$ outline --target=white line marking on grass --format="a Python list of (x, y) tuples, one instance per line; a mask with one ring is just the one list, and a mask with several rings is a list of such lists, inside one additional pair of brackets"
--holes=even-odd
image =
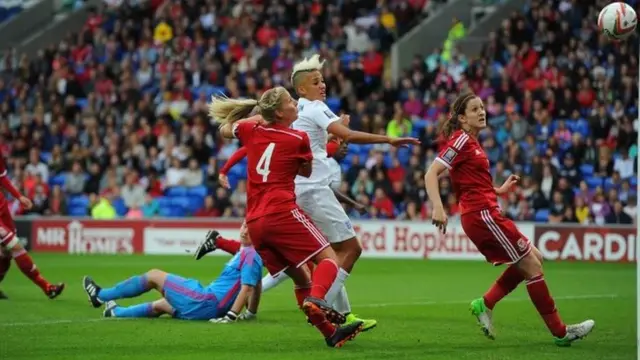
[[(0, 323), (0, 328), (5, 327), (20, 327), (35, 326), (58, 325), (73, 324), (88, 323), (106, 321), (114, 321), (133, 320), (133, 318), (94, 318), (90, 319), (69, 319), (49, 320), (26, 322)], [(470, 303), (470, 300), (466, 300), (430, 301), (426, 300), (422, 301), (402, 302), (362, 304), (354, 305), (357, 308), (373, 308), (382, 307), (405, 306), (423, 306), (446, 305), (465, 304)], [(617, 294), (585, 294), (587, 295), (564, 296), (560, 296), (553, 298), (556, 300), (582, 300), (605, 299), (613, 299), (619, 297)], [(530, 301), (530, 298), (521, 298), (515, 297), (513, 298), (506, 298), (501, 301), (514, 302)], [(276, 310), (288, 310), (282, 307)]]
[[(371, 304), (364, 304), (352, 305), (352, 307), (358, 308), (362, 307), (369, 308), (399, 306), (424, 306), (441, 305), (470, 304), (471, 300), (467, 299), (468, 300), (457, 300), (439, 301), (435, 300), (427, 301), (398, 302)], [(617, 298), (618, 294), (585, 294), (587, 295), (562, 296), (554, 297), (555, 300), (579, 300), (602, 299), (608, 298), (609, 299)], [(530, 301), (530, 298), (508, 297), (500, 301), (515, 302)]]

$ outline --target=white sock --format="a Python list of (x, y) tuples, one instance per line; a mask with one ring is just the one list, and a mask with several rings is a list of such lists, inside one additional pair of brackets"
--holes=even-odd
[(334, 304), (337, 298), (339, 293), (343, 287), (346, 280), (349, 276), (348, 272), (341, 268), (339, 268), (336, 279), (328, 291), (325, 297), (325, 301), (330, 304)]
[(343, 314), (350, 313), (351, 313), (351, 308), (347, 293), (346, 288), (343, 286), (338, 293), (338, 294), (335, 300), (332, 305), (333, 305), (334, 309)]
[(275, 278), (270, 274), (268, 274), (263, 277), (261, 285), (262, 285), (262, 292), (264, 293), (280, 284), (281, 283), (286, 280), (290, 278), (289, 277), (286, 273), (282, 272), (275, 277)]

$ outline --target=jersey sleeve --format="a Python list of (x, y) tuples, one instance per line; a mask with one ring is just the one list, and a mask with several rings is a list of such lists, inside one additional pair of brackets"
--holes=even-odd
[(257, 123), (253, 121), (243, 121), (241, 122), (237, 122), (233, 125), (232, 129), (234, 137), (238, 139), (244, 144), (249, 143), (254, 129)]
[(241, 284), (250, 286), (255, 287), (261, 281), (262, 277), (262, 270), (263, 266), (262, 261), (260, 257), (255, 250), (252, 249), (247, 252), (246, 258), (241, 268)]
[(0, 177), (6, 177), (7, 175), (7, 169), (6, 162), (3, 155), (0, 152)]
[(313, 122), (324, 130), (326, 130), (330, 124), (340, 119), (340, 117), (333, 113), (328, 106), (324, 103), (320, 101), (315, 101), (310, 109), (309, 117)]
[(447, 141), (446, 146), (442, 148), (439, 154), (435, 160), (443, 164), (446, 168), (450, 170), (456, 167), (459, 163), (463, 161), (465, 156), (465, 146), (469, 139), (469, 134), (462, 132), (460, 134), (451, 138)]
[(306, 133), (302, 132), (302, 140), (300, 145), (299, 158), (304, 162), (311, 161), (313, 158), (313, 154), (311, 149), (310, 142), (308, 135)]

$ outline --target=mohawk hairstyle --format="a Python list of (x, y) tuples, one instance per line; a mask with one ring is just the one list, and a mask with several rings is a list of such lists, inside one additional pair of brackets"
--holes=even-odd
[(320, 61), (320, 56), (317, 54), (315, 54), (309, 58), (304, 58), (306, 59), (300, 61), (294, 65), (291, 76), (291, 82), (295, 87), (295, 80), (297, 75), (301, 73), (319, 70), (321, 70), (325, 62), (325, 60)]

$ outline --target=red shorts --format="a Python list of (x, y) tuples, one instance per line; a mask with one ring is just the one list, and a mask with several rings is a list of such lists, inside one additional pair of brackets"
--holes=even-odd
[(5, 202), (5, 206), (0, 206), (0, 246), (5, 247), (15, 238), (16, 233), (16, 229), (15, 224), (7, 204)]
[(516, 263), (530, 252), (532, 248), (530, 241), (519, 231), (513, 221), (503, 216), (498, 208), (495, 208), (462, 214), (461, 218), (461, 223), (465, 233), (487, 260), (495, 265)]
[(330, 245), (322, 233), (302, 210), (295, 209), (290, 211), (267, 215), (247, 223), (247, 228), (253, 244), (256, 250), (261, 257), (270, 274), (275, 275), (283, 271), (290, 266), (299, 267), (305, 264), (315, 256)]

